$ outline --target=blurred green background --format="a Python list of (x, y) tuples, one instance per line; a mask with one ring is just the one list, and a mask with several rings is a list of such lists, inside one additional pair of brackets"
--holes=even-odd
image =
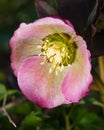
[[(38, 18), (37, 17), (34, 5), (34, 0), (0, 0), (0, 130), (54, 130), (104, 130), (104, 104), (101, 99), (99, 91), (95, 83), (94, 83), (90, 86), (91, 90), (90, 94), (83, 99), (78, 103), (77, 104), (63, 105), (53, 109), (43, 109), (33, 104), (25, 99), (25, 98), (21, 93), (18, 88), (17, 82), (10, 68), (10, 57), (9, 59), (10, 54), (9, 41), (13, 34), (13, 33), (18, 27), (21, 22), (25, 22), (28, 23), (33, 21)], [(94, 60), (94, 66), (97, 70), (98, 72), (99, 67), (99, 63), (96, 57)], [(104, 15), (100, 16), (101, 21), (97, 24), (99, 28), (99, 32), (102, 25), (103, 27), (102, 22), (104, 19)], [(6, 111), (10, 117), (10, 121), (7, 115), (3, 109), (3, 103), (6, 98), (6, 103), (4, 103)], [(16, 129), (14, 126), (13, 126), (13, 122), (17, 125)], [(12, 123), (10, 123), (11, 119), (13, 121)]]

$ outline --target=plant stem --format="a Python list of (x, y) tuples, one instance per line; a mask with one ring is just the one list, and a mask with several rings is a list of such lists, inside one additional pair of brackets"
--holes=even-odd
[(100, 73), (100, 77), (103, 83), (104, 83), (104, 57), (103, 56), (99, 56), (101, 57), (98, 57), (99, 69)]
[(67, 113), (65, 116), (66, 130), (71, 130), (70, 125), (69, 119), (69, 115)]
[(63, 114), (65, 122), (65, 130), (71, 130), (70, 122), (69, 118), (69, 114), (71, 113), (66, 113), (68, 112), (63, 111)]
[(102, 101), (104, 104), (104, 84), (103, 83), (96, 72), (95, 71), (93, 68), (92, 72), (94, 81), (96, 84), (100, 92)]

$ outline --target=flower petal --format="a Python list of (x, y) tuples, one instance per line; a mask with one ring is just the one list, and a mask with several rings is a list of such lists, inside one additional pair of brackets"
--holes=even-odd
[(62, 93), (62, 81), (65, 75), (66, 71), (66, 69), (65, 69), (61, 72), (56, 75), (54, 72), (51, 72), (49, 75), (49, 70), (51, 66), (51, 63), (41, 64), (43, 60), (43, 57), (35, 56), (33, 57), (31, 57), (24, 60), (20, 67), (17, 78), (18, 78), (18, 83), (21, 90), (28, 99), (34, 103), (39, 105), (43, 107), (50, 108), (63, 104), (70, 103), (64, 97)]
[(91, 68), (90, 59), (90, 54), (86, 47), (86, 45), (82, 38), (78, 36), (77, 39), (78, 46), (75, 62), (70, 66), (68, 71), (64, 79), (62, 86), (62, 91), (68, 101), (69, 100), (71, 102), (77, 102), (89, 92), (89, 89), (88, 89), (90, 82), (91, 84), (92, 78), (92, 77), (90, 73)]
[(18, 70), (21, 63), (25, 58), (31, 56), (40, 54), (40, 52), (41, 50), (37, 47), (42, 44), (42, 39), (46, 36), (53, 33), (58, 33), (64, 32), (72, 35), (73, 33), (75, 36), (75, 32), (71, 24), (66, 20), (62, 20), (58, 18), (48, 17), (47, 17), (35, 21), (35, 22), (28, 24), (22, 23), (20, 26), (15, 32), (13, 36), (10, 41), (11, 51), (11, 61), (12, 61), (11, 65), (13, 70), (14, 70), (14, 74), (17, 75)]

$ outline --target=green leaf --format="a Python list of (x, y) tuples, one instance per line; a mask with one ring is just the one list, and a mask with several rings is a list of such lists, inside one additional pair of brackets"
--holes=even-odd
[[(4, 79), (6, 78), (4, 73), (0, 72), (0, 80), (1, 82), (6, 80)], [(0, 53), (0, 55), (1, 55), (1, 54)]]
[[(32, 111), (32, 107), (34, 107), (32, 105), (34, 104), (29, 103), (31, 102), (25, 101), (23, 103), (14, 107), (13, 112), (14, 113), (18, 114), (19, 115), (24, 116), (28, 114)], [(25, 107), (25, 111), (24, 109)]]
[(37, 112), (31, 112), (30, 115), (27, 116), (22, 123), (21, 129), (19, 130), (36, 130), (39, 126), (42, 120), (39, 113)]
[(7, 92), (5, 85), (1, 84), (0, 85), (0, 100), (2, 100)]
[(97, 129), (102, 130), (103, 127), (104, 129), (104, 123), (103, 125), (104, 120), (102, 120), (99, 116), (92, 112), (87, 110), (86, 108), (80, 108), (78, 109), (75, 111), (74, 110), (73, 121), (74, 121), (73, 125), (74, 123), (73, 127), (75, 127), (75, 130), (83, 130), (81, 129), (88, 130), (93, 130), (91, 129), (95, 130), (99, 130)]
[(10, 96), (15, 94), (19, 92), (18, 90), (9, 89), (7, 92), (8, 95)]

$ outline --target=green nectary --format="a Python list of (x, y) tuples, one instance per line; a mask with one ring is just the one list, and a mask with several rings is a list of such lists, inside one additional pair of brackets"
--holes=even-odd
[(74, 62), (76, 54), (77, 46), (74, 40), (75, 39), (70, 38), (72, 37), (66, 33), (53, 33), (55, 34), (51, 34), (42, 39), (43, 43), (41, 49), (41, 51), (45, 57), (46, 61), (54, 64), (54, 66), (66, 66), (70, 65)]

